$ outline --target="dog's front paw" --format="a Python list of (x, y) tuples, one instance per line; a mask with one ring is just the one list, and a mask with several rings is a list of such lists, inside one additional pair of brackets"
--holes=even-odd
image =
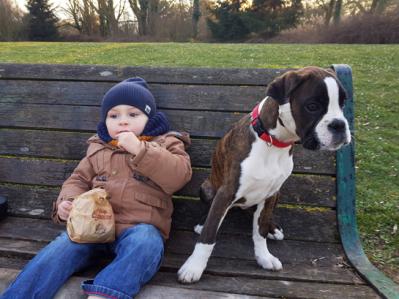
[(279, 240), (283, 240), (284, 238), (283, 229), (281, 228), (277, 228), (277, 226), (274, 230), (269, 232), (267, 236), (268, 239)]
[(199, 259), (201, 258), (197, 258), (194, 256), (192, 254), (179, 270), (178, 273), (178, 281), (182, 283), (193, 283), (199, 281), (206, 266), (206, 263), (204, 263)]
[(277, 271), (282, 269), (282, 265), (279, 259), (270, 254), (266, 255), (261, 257), (260, 256), (256, 256), (256, 259), (259, 265), (263, 268), (269, 270)]

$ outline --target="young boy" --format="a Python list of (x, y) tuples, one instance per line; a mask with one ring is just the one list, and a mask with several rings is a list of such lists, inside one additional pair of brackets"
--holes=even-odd
[(53, 298), (58, 290), (72, 274), (92, 264), (96, 254), (107, 251), (114, 255), (114, 260), (91, 280), (84, 281), (82, 285), (83, 291), (91, 298), (118, 298), (125, 299), (134, 297), (143, 285), (149, 281), (159, 269), (164, 249), (164, 240), (168, 238), (170, 230), (173, 206), (171, 196), (189, 181), (192, 173), (189, 156), (185, 151), (185, 144), (191, 143), (188, 135), (169, 131), (169, 124), (163, 113), (157, 112), (154, 98), (144, 80), (140, 78), (130, 78), (112, 87), (104, 96), (101, 108), (101, 120), (97, 129), (97, 134), (88, 140), (89, 146), (86, 155), (63, 185), (60, 194), (53, 207), (53, 219), (58, 223), (65, 223), (71, 210), (74, 197), (94, 188), (103, 188), (108, 192), (115, 217), (116, 241), (106, 244), (85, 244), (72, 242), (65, 231), (37, 254), (28, 264), (1, 297), (3, 299)]

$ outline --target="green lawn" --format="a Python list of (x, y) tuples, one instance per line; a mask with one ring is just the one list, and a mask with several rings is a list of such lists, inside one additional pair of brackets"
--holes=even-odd
[(394, 226), (399, 224), (399, 180), (398, 176), (399, 158), (399, 45), (301, 45), (225, 44), (137, 43), (133, 44), (127, 43), (0, 43), (0, 62), (27, 63), (97, 64), (141, 66), (200, 67), (280, 68), (287, 67), (300, 67), (309, 65), (328, 66), (334, 63), (345, 63), (352, 66), (354, 78), (356, 118), (357, 199), (358, 221), (365, 249), (370, 259), (399, 283), (399, 230), (395, 231)]

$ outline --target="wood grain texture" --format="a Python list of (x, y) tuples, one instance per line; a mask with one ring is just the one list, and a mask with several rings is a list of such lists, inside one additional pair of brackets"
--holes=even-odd
[[(2, 170), (0, 173), (0, 188), (5, 196), (9, 196), (11, 201), (16, 200), (15, 205), (27, 206), (25, 203), (29, 193), (32, 198), (41, 197), (43, 204), (49, 203), (47, 199), (57, 197), (58, 188), (55, 192), (53, 187), (60, 187), (64, 181), (68, 178), (78, 162), (62, 161), (7, 158), (6, 159), (0, 158), (0, 167)], [(291, 175), (283, 185), (281, 191), (281, 202), (319, 206), (335, 207), (335, 182), (334, 178), (321, 176), (307, 175)], [(181, 196), (198, 197), (200, 185), (209, 176), (209, 169), (194, 169), (192, 179), (182, 189), (174, 194)], [(3, 187), (4, 183), (18, 184), (18, 186)], [(45, 192), (37, 195), (36, 188), (42, 189)], [(47, 196), (43, 187), (51, 187)], [(19, 184), (30, 185), (39, 185), (25, 188)]]
[(68, 80), (69, 81), (95, 81), (118, 82), (130, 77), (140, 76), (150, 83), (197, 84), (220, 85), (265, 85), (271, 81), (277, 76), (282, 74), (289, 69), (231, 69), (199, 68), (135, 67), (121, 67), (98, 65), (80, 65), (22, 64), (0, 63), (0, 79)]
[[(79, 160), (83, 158), (87, 149), (87, 139), (93, 135), (92, 133), (72, 132), (37, 130), (9, 129), (3, 129), (0, 130), (1, 137), (8, 141), (0, 144), (0, 155), (10, 155), (34, 157), (46, 157), (67, 160)], [(294, 171), (304, 173), (331, 174), (335, 174), (335, 156), (333, 152), (323, 151), (312, 151), (304, 149), (301, 145), (294, 145)], [(188, 149), (193, 167), (210, 167), (212, 154), (218, 140), (193, 138), (192, 143)]]

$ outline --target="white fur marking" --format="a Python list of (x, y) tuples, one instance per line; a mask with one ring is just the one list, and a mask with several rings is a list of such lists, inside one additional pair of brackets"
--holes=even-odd
[(202, 231), (203, 227), (203, 225), (197, 224), (194, 228), (194, 232), (200, 235)]
[(315, 129), (316, 134), (320, 142), (321, 149), (334, 150), (338, 149), (342, 144), (337, 145), (333, 143), (333, 133), (328, 129), (328, 125), (334, 120), (336, 119), (344, 122), (345, 124), (346, 143), (349, 143), (351, 139), (348, 123), (339, 104), (339, 88), (337, 83), (335, 79), (331, 77), (326, 77), (324, 81), (326, 85), (329, 99), (329, 102), (327, 112), (323, 117), (318, 124)]
[(190, 283), (198, 281), (201, 278), (202, 274), (206, 267), (209, 258), (214, 248), (215, 244), (209, 244), (197, 243), (193, 252), (191, 255), (179, 270), (178, 273), (178, 280), (183, 283)]
[(284, 238), (283, 229), (280, 230), (276, 228), (273, 233), (274, 234), (268, 233), (267, 238), (275, 240), (283, 240)]
[(259, 104), (258, 109), (258, 114), (260, 115), (261, 112), (264, 104), (269, 97), (265, 97)]
[(274, 257), (269, 251), (267, 247), (266, 239), (259, 234), (259, 230), (258, 219), (263, 208), (265, 203), (264, 201), (259, 203), (253, 217), (253, 232), (252, 236), (254, 244), (254, 249), (255, 257), (259, 265), (264, 268), (270, 270), (282, 270), (282, 265), (278, 258)]
[(281, 126), (279, 122), (277, 120), (277, 124), (276, 128), (271, 130), (270, 133), (287, 142), (288, 141), (296, 141), (300, 139), (298, 135), (296, 133), (296, 124), (291, 111), (291, 105), (289, 102), (279, 106), (279, 117), (283, 123), (284, 125), (285, 126)]
[(289, 154), (290, 147), (282, 148), (270, 147), (254, 133), (256, 140), (252, 145), (252, 147), (248, 157), (241, 162), (241, 173), (238, 190), (236, 194), (235, 201), (243, 197), (247, 200), (244, 204), (236, 204), (236, 206), (245, 207), (249, 207), (257, 204), (266, 198), (272, 196), (279, 190), (281, 186), (291, 173), (293, 168), (293, 164), (292, 155)]

